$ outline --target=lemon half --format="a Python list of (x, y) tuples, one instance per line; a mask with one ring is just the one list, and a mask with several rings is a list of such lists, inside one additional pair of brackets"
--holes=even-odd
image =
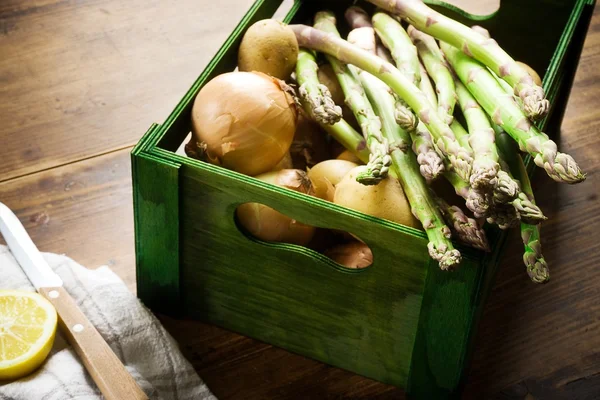
[(51, 349), (54, 341), (57, 324), (57, 317), (56, 310), (50, 302), (40, 295), (32, 292), (0, 290), (0, 380), (16, 379), (28, 375), (43, 363)]

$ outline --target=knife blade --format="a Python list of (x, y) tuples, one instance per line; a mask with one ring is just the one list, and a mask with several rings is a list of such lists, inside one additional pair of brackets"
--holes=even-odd
[(42, 256), (22, 225), (16, 216), (7, 206), (0, 202), (0, 231), (13, 255), (37, 291), (41, 287), (60, 287), (64, 284), (61, 279), (50, 267)]
[(149, 400), (147, 397), (103, 338), (79, 308), (74, 300), (64, 288), (62, 279), (52, 270), (39, 251), (18, 218), (7, 206), (0, 202), (0, 231), (13, 255), (38, 292), (53, 304), (58, 314), (60, 327), (80, 358), (83, 364), (102, 393), (107, 400)]

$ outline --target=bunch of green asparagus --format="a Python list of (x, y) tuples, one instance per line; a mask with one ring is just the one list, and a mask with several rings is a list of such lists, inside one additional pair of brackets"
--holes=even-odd
[[(453, 269), (461, 262), (461, 255), (453, 245), (452, 239), (488, 252), (490, 247), (483, 228), (486, 222), (504, 229), (519, 226), (525, 249), (523, 259), (529, 275), (534, 282), (543, 283), (549, 280), (548, 267), (541, 253), (539, 224), (547, 218), (536, 204), (523, 158), (527, 155), (554, 180), (571, 184), (584, 181), (585, 177), (572, 157), (557, 150), (557, 145), (532, 122), (545, 116), (550, 107), (543, 90), (520, 64), (515, 62), (484, 30), (465, 26), (436, 12), (419, 0), (368, 0), (381, 8), (371, 15), (355, 5), (346, 10), (345, 19), (350, 31), (346, 39), (341, 38), (335, 14), (322, 10), (314, 16), (314, 25), (291, 25), (302, 51), (295, 69), (298, 83), (304, 92), (300, 100), (309, 115), (322, 115), (316, 121), (335, 139), (367, 164), (366, 171), (355, 179), (365, 185), (376, 185), (389, 175), (398, 177), (415, 216), (421, 222), (429, 240), (429, 253), (443, 269)], [(319, 90), (320, 85), (314, 64), (331, 64), (343, 91), (346, 105), (354, 116), (361, 132), (357, 132), (341, 115), (322, 116), (327, 108), (311, 111), (312, 104), (333, 104), (326, 91)], [(451, 203), (433, 188), (439, 180), (449, 183), (469, 211)]]

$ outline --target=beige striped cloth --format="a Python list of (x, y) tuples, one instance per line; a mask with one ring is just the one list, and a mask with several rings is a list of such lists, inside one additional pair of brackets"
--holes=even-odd
[[(69, 292), (84, 313), (104, 338), (150, 399), (176, 399), (217, 400), (212, 394), (180, 352), (176, 343), (151, 312), (144, 307), (119, 278), (106, 266), (93, 270), (86, 269), (66, 256), (47, 253), (42, 254), (52, 268), (63, 280), (65, 289)], [(95, 384), (84, 369), (77, 356), (61, 334), (57, 334), (53, 349), (42, 367), (29, 376), (13, 382), (0, 382), (0, 400), (33, 400), (104, 399)], [(34, 290), (7, 247), (0, 245), (0, 289), (15, 289)]]

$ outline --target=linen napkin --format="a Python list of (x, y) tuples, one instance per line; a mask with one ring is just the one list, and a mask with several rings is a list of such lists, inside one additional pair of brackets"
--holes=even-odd
[[(105, 266), (90, 271), (66, 256), (48, 253), (42, 253), (51, 268), (62, 278), (65, 288), (74, 299), (83, 312), (104, 338), (149, 398), (162, 400), (173, 399), (217, 400), (212, 394), (180, 352), (176, 343), (156, 318), (128, 289), (118, 276)], [(0, 400), (31, 400), (104, 399), (99, 390), (80, 362), (75, 352), (58, 330), (55, 343), (45, 363), (34, 373), (19, 380), (6, 383), (0, 382)], [(0, 289), (35, 290), (6, 246), (0, 245)]]

